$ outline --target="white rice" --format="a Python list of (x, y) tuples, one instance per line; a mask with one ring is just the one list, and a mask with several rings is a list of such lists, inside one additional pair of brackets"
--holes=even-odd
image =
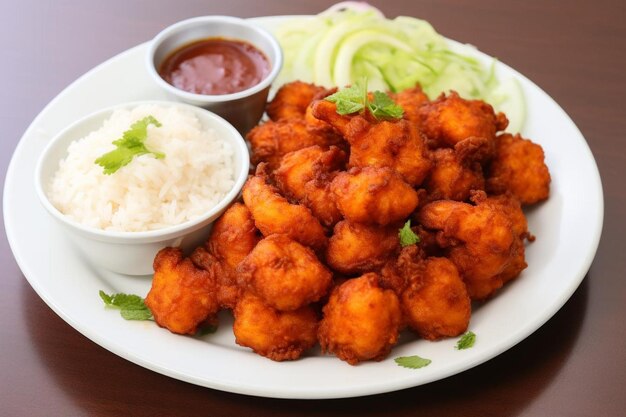
[[(179, 224), (198, 217), (216, 205), (234, 187), (234, 152), (230, 144), (219, 138), (213, 130), (203, 129), (200, 120), (188, 109), (155, 105), (142, 105), (130, 110), (116, 110), (100, 129), (70, 144), (67, 157), (61, 161), (48, 189), (48, 196), (53, 205), (63, 213), (81, 224), (99, 229), (115, 231), (142, 231), (153, 230)], [(99, 157), (115, 148), (112, 142), (117, 139), (135, 122), (149, 115), (155, 117), (163, 126), (149, 125), (147, 138), (144, 143), (149, 150), (164, 153), (166, 158), (156, 159), (151, 153), (135, 157), (132, 162), (110, 175), (104, 175), (103, 167), (93, 162)]]

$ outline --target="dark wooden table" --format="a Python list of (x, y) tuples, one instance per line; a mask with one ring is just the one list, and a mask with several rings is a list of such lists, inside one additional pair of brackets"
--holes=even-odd
[[(119, 358), (90, 341), (65, 323), (36, 295), (16, 265), (2, 228), (0, 243), (0, 416), (71, 416), (88, 415), (177, 416), (203, 414), (237, 416), (349, 415), (528, 416), (614, 416), (626, 414), (626, 255), (626, 218), (624, 211), (626, 196), (626, 112), (623, 100), (626, 93), (626, 9), (623, 2), (606, 0), (557, 2), (533, 1), (428, 1), (388, 0), (374, 2), (390, 17), (402, 14), (425, 18), (447, 37), (474, 44), (522, 72), (551, 95), (577, 123), (592, 149), (602, 175), (605, 197), (605, 226), (596, 258), (587, 276), (572, 298), (549, 322), (519, 345), (481, 366), (439, 382), (394, 393), (354, 399), (322, 401), (297, 401), (255, 398), (206, 389), (165, 377)], [(222, 14), (246, 17), (279, 14), (314, 14), (331, 5), (330, 1), (287, 2), (269, 1), (150, 0), (93, 2), (60, 0), (54, 2), (0, 1), (0, 150), (2, 184), (10, 157), (24, 130), (41, 109), (69, 83), (97, 64), (126, 49), (147, 40), (164, 27), (176, 21), (198, 15)]]

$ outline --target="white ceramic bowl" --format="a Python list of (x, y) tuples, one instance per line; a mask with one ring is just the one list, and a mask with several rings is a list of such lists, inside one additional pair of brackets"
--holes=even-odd
[[(153, 272), (152, 263), (157, 252), (164, 247), (171, 246), (181, 247), (187, 251), (199, 245), (207, 238), (210, 226), (237, 197), (248, 175), (249, 167), (249, 152), (244, 140), (235, 128), (225, 120), (209, 111), (183, 103), (160, 101), (146, 101), (121, 104), (95, 112), (77, 121), (62, 131), (52, 139), (38, 160), (35, 175), (35, 187), (39, 199), (47, 211), (63, 229), (84, 257), (96, 266), (127, 275), (147, 275)], [(152, 104), (183, 107), (193, 112), (205, 127), (214, 129), (217, 135), (231, 144), (234, 150), (234, 173), (235, 185), (217, 205), (207, 210), (202, 216), (177, 225), (156, 230), (137, 232), (107, 231), (85, 226), (62, 214), (49, 200), (46, 193), (51, 178), (58, 168), (60, 160), (66, 157), (69, 144), (100, 128), (113, 111), (120, 108), (132, 108), (143, 104)]]
[[(147, 70), (156, 83), (172, 97), (178, 100), (210, 110), (220, 115), (233, 124), (243, 135), (257, 124), (263, 114), (271, 84), (280, 72), (283, 62), (282, 50), (278, 42), (269, 32), (257, 25), (243, 19), (227, 16), (204, 16), (189, 19), (174, 24), (161, 31), (151, 42), (146, 58)], [(191, 93), (177, 88), (165, 81), (158, 73), (158, 69), (163, 60), (172, 52), (182, 46), (195, 41), (213, 37), (219, 37), (244, 41), (251, 44), (264, 53), (270, 62), (271, 67), (270, 72), (262, 81), (254, 86), (242, 91), (230, 94), (218, 95), (208, 95)]]

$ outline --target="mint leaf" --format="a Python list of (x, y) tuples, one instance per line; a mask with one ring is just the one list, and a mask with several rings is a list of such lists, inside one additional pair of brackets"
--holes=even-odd
[(464, 334), (461, 337), (457, 342), (456, 347), (455, 347), (457, 350), (461, 350), (470, 348), (474, 346), (476, 338), (476, 336), (473, 332), (469, 331)]
[(343, 115), (361, 112), (367, 109), (377, 119), (397, 119), (402, 117), (404, 113), (402, 107), (396, 104), (386, 93), (379, 91), (374, 91), (370, 100), (367, 88), (367, 78), (362, 78), (349, 87), (340, 90), (325, 99), (336, 104), (338, 114)]
[(362, 111), (366, 107), (367, 89), (366, 80), (361, 80), (348, 87), (340, 90), (326, 98), (326, 100), (336, 104), (338, 114), (343, 115), (355, 113)]
[(388, 95), (380, 91), (375, 91), (373, 94), (373, 99), (369, 103), (369, 110), (376, 119), (395, 119), (402, 118), (404, 111), (401, 106), (397, 105)]
[(412, 245), (420, 242), (419, 236), (412, 231), (411, 226), (411, 220), (408, 220), (400, 230), (398, 234), (400, 241), (401, 246), (404, 247)]
[(143, 298), (133, 294), (127, 294), (121, 293), (108, 295), (104, 291), (100, 290), (99, 295), (107, 307), (119, 309), (122, 317), (127, 320), (151, 320), (153, 317), (151, 312), (145, 304)]
[(146, 148), (144, 142), (147, 137), (147, 129), (150, 124), (160, 128), (161, 123), (152, 116), (148, 116), (132, 124), (128, 131), (124, 132), (122, 138), (113, 141), (112, 144), (116, 145), (116, 149), (105, 154), (96, 159), (94, 162), (104, 168), (104, 174), (109, 175), (115, 172), (132, 161), (134, 157), (146, 154), (152, 154), (155, 158), (160, 159), (166, 157), (163, 153), (152, 151)]
[(398, 357), (393, 360), (400, 366), (407, 368), (414, 369), (418, 369), (429, 365), (432, 361), (429, 359), (423, 358), (414, 354), (413, 356)]
[(136, 309), (138, 310), (130, 309), (121, 309), (120, 313), (123, 318), (127, 320), (150, 320), (153, 318), (152, 314), (149, 309), (145, 308), (146, 309)]

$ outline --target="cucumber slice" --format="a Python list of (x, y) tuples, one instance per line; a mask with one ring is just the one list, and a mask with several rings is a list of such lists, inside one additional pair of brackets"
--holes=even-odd
[(506, 131), (512, 133), (518, 133), (522, 131), (526, 116), (526, 106), (523, 91), (519, 82), (516, 78), (509, 78), (500, 81), (498, 85), (491, 90), (485, 100), (493, 106), (496, 111), (505, 113), (509, 121)]

